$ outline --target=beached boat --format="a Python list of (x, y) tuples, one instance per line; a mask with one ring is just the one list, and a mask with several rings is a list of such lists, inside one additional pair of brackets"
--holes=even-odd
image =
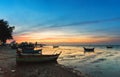
[(42, 54), (42, 49), (37, 50), (29, 49), (24, 49), (18, 48), (16, 53), (19, 54)]
[(59, 58), (60, 53), (58, 54), (51, 55), (47, 55), (35, 54), (25, 54), (17, 55), (16, 57), (16, 61), (17, 63), (24, 62), (46, 62), (57, 61), (58, 56)]
[(53, 46), (53, 48), (59, 48), (59, 46)]
[(87, 48), (83, 47), (85, 52), (94, 52), (94, 48)]
[(34, 45), (30, 43), (31, 44), (26, 43), (22, 43), (22, 45), (21, 43), (17, 49), (17, 53), (20, 55), (21, 54), (42, 54), (42, 49), (36, 50), (34, 50), (35, 46)]
[(40, 50), (25, 50), (21, 52), (23, 53), (26, 54), (24, 53), (29, 54), (42, 54), (42, 49), (38, 49)]

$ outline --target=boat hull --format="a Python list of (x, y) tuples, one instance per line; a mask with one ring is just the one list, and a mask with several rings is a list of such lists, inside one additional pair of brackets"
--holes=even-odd
[(17, 56), (16, 58), (16, 62), (20, 62), (18, 63), (23, 62), (44, 62), (57, 61), (57, 59), (59, 55), (59, 54), (55, 55), (25, 55)]
[(111, 46), (107, 46), (107, 48), (114, 48)]
[(84, 46), (84, 52), (94, 52), (94, 48), (85, 48)]
[(53, 46), (53, 48), (59, 48), (59, 46)]

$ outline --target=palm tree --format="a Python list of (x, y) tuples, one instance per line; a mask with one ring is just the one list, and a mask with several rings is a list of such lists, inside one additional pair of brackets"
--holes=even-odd
[(5, 21), (2, 19), (0, 19), (0, 40), (3, 46), (6, 42), (6, 40), (11, 39), (13, 39), (12, 34), (13, 31), (15, 27), (14, 26), (10, 27), (7, 21)]

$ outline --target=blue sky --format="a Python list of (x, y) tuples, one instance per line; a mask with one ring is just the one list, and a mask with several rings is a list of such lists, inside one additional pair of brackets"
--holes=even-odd
[(111, 43), (117, 44), (115, 43), (120, 43), (120, 39), (119, 41), (120, 35), (119, 31), (120, 25), (120, 9), (119, 11), (120, 5), (119, 6), (120, 0), (0, 0), (0, 10), (1, 8), (0, 15), (0, 19), (4, 19), (8, 21), (9, 21), (10, 25), (14, 25), (16, 28), (14, 32), (14, 36), (17, 36), (26, 35), (25, 37), (31, 33), (35, 33), (36, 32), (41, 34), (37, 34), (36, 37), (47, 32), (51, 34), (50, 35), (45, 37), (46, 36), (39, 37), (39, 39), (48, 38), (58, 38), (58, 36), (64, 38), (69, 38), (73, 37), (78, 38), (76, 37), (81, 37), (85, 36), (93, 38), (101, 38), (105, 37), (110, 38), (113, 42)]

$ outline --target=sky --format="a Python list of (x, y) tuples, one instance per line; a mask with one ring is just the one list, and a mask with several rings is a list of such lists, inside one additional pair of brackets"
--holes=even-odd
[(13, 33), (14, 40), (18, 42), (26, 41), (31, 42), (37, 42), (49, 44), (77, 44), (75, 45), (84, 44), (120, 44), (120, 31), (119, 33), (120, 27), (120, 9), (119, 11), (120, 5), (120, 0), (0, 0), (0, 10), (1, 8), (0, 15), (0, 19), (3, 19), (9, 22), (10, 26), (15, 26), (15, 29)]

